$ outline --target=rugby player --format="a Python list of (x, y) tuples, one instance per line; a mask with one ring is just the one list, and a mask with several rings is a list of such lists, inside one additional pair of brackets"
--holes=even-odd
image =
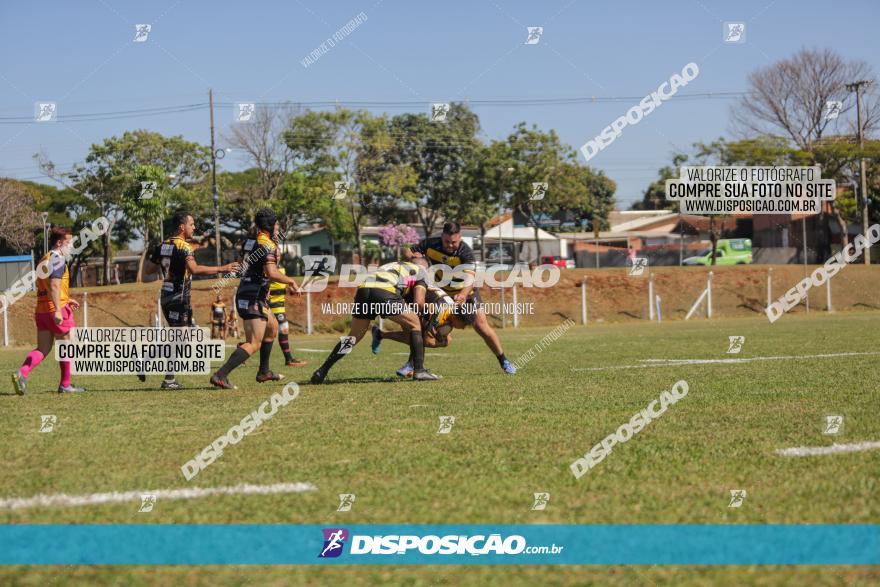
[[(269, 287), (269, 306), (277, 321), (278, 325), (278, 333), (277, 337), (285, 358), (285, 365), (289, 367), (295, 367), (304, 366), (308, 363), (297, 359), (290, 353), (289, 338), (289, 326), (286, 316), (285, 309), (286, 311), (285, 296), (287, 287), (285, 283), (272, 281)], [(282, 275), (286, 275), (286, 271), (282, 266), (277, 269)]]
[[(70, 329), (76, 327), (73, 313), (80, 305), (77, 301), (69, 297), (69, 272), (67, 262), (72, 246), (72, 234), (69, 228), (55, 227), (50, 232), (48, 241), (50, 249), (41, 259), (38, 265), (36, 282), (37, 300), (35, 311), (35, 321), (37, 329), (37, 348), (30, 352), (18, 371), (11, 376), (15, 391), (19, 395), (26, 395), (26, 380), (29, 374), (52, 350), (55, 340), (70, 340)], [(61, 375), (57, 393), (73, 393), (86, 391), (71, 384), (71, 362), (67, 361), (59, 361)]]
[(351, 351), (366, 333), (372, 321), (379, 315), (400, 324), (410, 345), (413, 367), (413, 379), (419, 381), (436, 380), (441, 378), (424, 368), (424, 343), (419, 316), (408, 307), (404, 297), (411, 294), (415, 304), (424, 308), (427, 285), (427, 275), (424, 268), (413, 263), (404, 262), (382, 265), (375, 273), (369, 275), (364, 282), (359, 285), (354, 301), (354, 308), (349, 335), (338, 342), (325, 361), (311, 376), (311, 384), (322, 384), (334, 364)]
[(225, 305), (222, 301), (222, 297), (220, 293), (218, 293), (211, 308), (211, 318), (212, 330), (211, 337), (215, 339), (226, 339), (226, 318)]
[[(450, 221), (444, 224), (441, 236), (427, 238), (404, 252), (408, 260), (425, 263), (430, 267), (436, 265), (446, 265), (454, 269), (459, 266), (464, 266), (463, 272), (472, 278), (475, 274), (474, 256), (471, 247), (462, 241), (459, 222)], [(489, 323), (482, 306), (482, 301), (471, 280), (456, 276), (442, 289), (451, 296), (456, 304), (468, 304), (476, 307), (476, 315), (473, 327), (496, 357), (502, 370), (506, 373), (512, 375), (516, 374), (516, 367), (505, 356), (499, 337)], [(400, 369), (405, 370), (407, 365)]]
[[(424, 343), (425, 348), (433, 348), (446, 347), (451, 341), (451, 330), (456, 329), (461, 329), (474, 324), (476, 313), (474, 308), (465, 304), (456, 306), (452, 298), (441, 289), (433, 285), (428, 285), (425, 299), (428, 312), (421, 316), (421, 324)], [(371, 349), (374, 354), (379, 354), (381, 342), (384, 338), (405, 344), (409, 344), (405, 333), (401, 331), (382, 331), (377, 324), (372, 329), (372, 338)], [(413, 376), (412, 359), (411, 353), (409, 359), (396, 373), (403, 378)], [(405, 297), (406, 302), (414, 302), (410, 297)]]
[(277, 268), (278, 248), (276, 242), (279, 226), (275, 213), (270, 209), (262, 209), (254, 216), (255, 234), (243, 241), (242, 252), (244, 269), (235, 296), (235, 306), (239, 316), (243, 319), (246, 342), (239, 345), (230, 357), (210, 379), (211, 384), (221, 389), (237, 389), (228, 380), (229, 373), (240, 365), (259, 349), (260, 364), (256, 379), (258, 383), (281, 380), (283, 376), (272, 372), (268, 366), (275, 337), (278, 331), (278, 322), (273, 313), (269, 311), (269, 284), (273, 281), (285, 284), (290, 292), (300, 294), (302, 290), (293, 279), (281, 273)]
[[(162, 312), (169, 327), (193, 327), (193, 314), (191, 300), (191, 287), (192, 275), (215, 275), (221, 273), (238, 271), (240, 263), (234, 262), (220, 266), (201, 266), (195, 260), (193, 248), (190, 243), (195, 231), (195, 223), (192, 214), (184, 210), (174, 214), (172, 220), (175, 231), (174, 235), (159, 244), (154, 249), (145, 267), (145, 274), (153, 274), (160, 270), (163, 278), (160, 296)], [(181, 383), (177, 382), (174, 373), (167, 373), (161, 385), (161, 389), (182, 389)], [(142, 382), (146, 380), (146, 375), (142, 373), (137, 376)]]

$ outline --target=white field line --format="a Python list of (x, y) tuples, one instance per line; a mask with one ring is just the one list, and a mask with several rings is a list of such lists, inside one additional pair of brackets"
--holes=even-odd
[(326, 353), (331, 351), (333, 349), (320, 349), (300, 348), (296, 348), (293, 350), (303, 352), (324, 353)]
[(776, 454), (783, 456), (812, 456), (856, 452), (865, 451), (875, 449), (880, 449), (880, 442), (872, 441), (846, 444), (834, 444), (824, 447), (798, 447), (782, 449), (777, 449)]
[(813, 359), (832, 358), (854, 356), (867, 356), (880, 355), (880, 352), (847, 352), (843, 353), (837, 353), (791, 356), (776, 356), (741, 358), (711, 359), (643, 359), (641, 364), (583, 368), (572, 368), (571, 371), (598, 371), (622, 369), (630, 369), (664, 367), (688, 365), (711, 364), (735, 364), (759, 361), (792, 360)]
[(14, 510), (33, 507), (72, 506), (83, 506), (134, 501), (139, 503), (143, 495), (155, 495), (157, 500), (193, 499), (215, 495), (229, 495), (252, 494), (262, 495), (288, 493), (299, 493), (316, 490), (316, 487), (309, 483), (296, 482), (298, 483), (282, 483), (270, 485), (261, 485), (241, 484), (231, 487), (193, 488), (97, 493), (81, 495), (58, 494), (50, 495), (38, 495), (27, 498), (0, 498), (0, 509)]

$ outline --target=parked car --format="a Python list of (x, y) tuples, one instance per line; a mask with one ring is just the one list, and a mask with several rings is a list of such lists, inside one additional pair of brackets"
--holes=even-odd
[(551, 264), (561, 268), (575, 268), (575, 261), (572, 259), (568, 259), (557, 256), (541, 256), (541, 264)]
[[(752, 253), (752, 244), (750, 239), (719, 239), (716, 244), (716, 254), (715, 252), (716, 265), (729, 265), (748, 264), (752, 263), (753, 258)], [(701, 251), (696, 255), (683, 260), (683, 265), (711, 265), (712, 248), (710, 247)]]

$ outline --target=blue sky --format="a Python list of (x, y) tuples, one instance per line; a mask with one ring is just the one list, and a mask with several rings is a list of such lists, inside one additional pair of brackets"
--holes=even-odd
[[(880, 42), (876, 33), (880, 4), (868, 1), (836, 2), (777, 0), (728, 2), (700, 0), (658, 2), (518, 1), (487, 0), (431, 2), (384, 0), (361, 2), (229, 2), (80, 0), (74, 2), (6, 3), (0, 7), (4, 31), (0, 39), (0, 117), (32, 117), (35, 101), (56, 101), (61, 115), (119, 111), (204, 102), (211, 86), (218, 101), (313, 101), (317, 100), (417, 102), (421, 105), (379, 109), (390, 113), (428, 110), (430, 103), (457, 100), (645, 96), (691, 60), (699, 65), (701, 74), (680, 93), (744, 91), (748, 73), (807, 47), (829, 47), (847, 58), (863, 59), (880, 73)], [(617, 140), (589, 162), (618, 182), (617, 200), (624, 209), (635, 201), (676, 149), (731, 134), (728, 99), (668, 101), (634, 127), (627, 127)], [(209, 143), (208, 113), (201, 110), (160, 116), (70, 123), (0, 124), (0, 175), (44, 181), (31, 158), (40, 148), (63, 167), (83, 159), (91, 143), (138, 127)], [(563, 141), (577, 148), (633, 105), (626, 102), (563, 105), (509, 105), (476, 107), (486, 138), (504, 138), (519, 120), (557, 131)], [(307, 69), (299, 61), (361, 11), (368, 20)], [(723, 21), (747, 22), (745, 44), (722, 44)], [(152, 30), (146, 43), (133, 43), (135, 23), (151, 23)], [(221, 138), (233, 115), (229, 106), (215, 111)], [(545, 27), (538, 45), (525, 45), (527, 25)], [(242, 162), (231, 156), (222, 161), (226, 168), (239, 169)]]

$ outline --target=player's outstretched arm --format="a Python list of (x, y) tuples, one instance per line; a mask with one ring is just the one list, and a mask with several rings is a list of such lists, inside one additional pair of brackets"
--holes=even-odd
[(190, 273), (194, 275), (216, 275), (220, 273), (237, 272), (240, 268), (240, 262), (234, 262), (219, 266), (203, 266), (198, 264), (192, 256), (187, 259), (187, 268)]

